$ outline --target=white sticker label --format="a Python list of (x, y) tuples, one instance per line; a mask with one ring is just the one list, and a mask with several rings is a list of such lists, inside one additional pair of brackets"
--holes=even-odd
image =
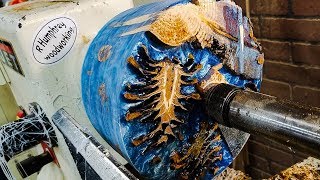
[(57, 62), (67, 55), (72, 48), (75, 42), (77, 35), (77, 28), (75, 22), (69, 18), (65, 17), (60, 17), (52, 20), (47, 23), (42, 27), (38, 31), (33, 42), (32, 52), (34, 57), (36, 61), (42, 64), (52, 64)]

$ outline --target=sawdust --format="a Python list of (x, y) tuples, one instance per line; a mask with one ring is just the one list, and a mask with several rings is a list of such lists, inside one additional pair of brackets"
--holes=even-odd
[(269, 180), (320, 180), (320, 160), (315, 159), (310, 157), (301, 163), (295, 165), (282, 172), (275, 176), (268, 179)]
[(251, 180), (252, 178), (248, 176), (244, 173), (240, 171), (235, 170), (231, 168), (226, 168), (226, 170), (218, 176), (217, 175), (216, 180)]

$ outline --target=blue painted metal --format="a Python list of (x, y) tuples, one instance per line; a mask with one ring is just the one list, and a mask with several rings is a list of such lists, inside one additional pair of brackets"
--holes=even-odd
[[(213, 122), (214, 120), (208, 118), (202, 103), (197, 103), (185, 122), (180, 128), (181, 132), (185, 136), (184, 140), (171, 142), (160, 148), (155, 148), (141, 156), (141, 150), (147, 145), (142, 145), (136, 147), (132, 145), (132, 139), (148, 132), (154, 125), (137, 121), (127, 122), (125, 119), (125, 115), (130, 105), (123, 97), (124, 89), (124, 85), (128, 82), (135, 82), (137, 76), (128, 65), (127, 58), (131, 56), (137, 56), (137, 47), (144, 45), (147, 47), (150, 57), (155, 60), (161, 60), (165, 57), (171, 58), (176, 57), (184, 63), (190, 52), (194, 55), (196, 63), (201, 63), (204, 67), (195, 75), (200, 81), (207, 73), (211, 67), (221, 63), (219, 58), (207, 49), (194, 49), (188, 42), (178, 47), (164, 47), (150, 41), (144, 32), (139, 32), (131, 35), (121, 36), (125, 33), (151, 23), (154, 19), (156, 14), (174, 5), (189, 2), (185, 0), (168, 0), (142, 6), (126, 11), (122, 13), (114, 18), (104, 26), (93, 41), (89, 49), (83, 65), (82, 80), (82, 94), (85, 107), (88, 116), (93, 125), (109, 144), (119, 152), (145, 177), (149, 179), (169, 179), (175, 177), (179, 172), (170, 169), (170, 156), (172, 152), (181, 150), (183, 145), (189, 143), (188, 139), (198, 132), (200, 122), (204, 120)], [(224, 66), (220, 71), (229, 83), (243, 88), (248, 83), (253, 83), (260, 89), (261, 79), (245, 79), (243, 76), (237, 75)], [(217, 143), (222, 146), (223, 160), (215, 164), (220, 167), (219, 173), (232, 163), (233, 159), (226, 143), (223, 140)], [(140, 23), (129, 25), (123, 25), (124, 22), (148, 14), (152, 14), (150, 19)], [(111, 46), (110, 54), (107, 60), (102, 62), (98, 55), (102, 47)], [(162, 163), (153, 166), (150, 162), (156, 155), (162, 158)], [(186, 95), (196, 90), (194, 87), (186, 87), (182, 90)], [(204, 179), (211, 179), (214, 175), (207, 173)]]

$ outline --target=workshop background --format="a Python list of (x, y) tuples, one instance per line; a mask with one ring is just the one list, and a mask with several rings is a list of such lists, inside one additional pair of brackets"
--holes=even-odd
[[(249, 6), (251, 18), (254, 28), (254, 32), (259, 41), (262, 45), (266, 60), (264, 68), (264, 74), (262, 86), (262, 92), (268, 94), (276, 96), (280, 98), (296, 101), (318, 107), (320, 107), (320, 0), (250, 0)], [(305, 159), (308, 155), (301, 152), (293, 152), (287, 147), (268, 139), (259, 137), (251, 137), (247, 148), (248, 154), (245, 169), (254, 179), (266, 178), (276, 174), (290, 166)], [(243, 8), (244, 14), (246, 10), (246, 0), (235, 0), (235, 2)]]

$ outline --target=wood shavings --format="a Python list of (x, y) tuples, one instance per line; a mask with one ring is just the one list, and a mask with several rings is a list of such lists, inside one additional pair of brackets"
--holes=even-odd
[(190, 3), (183, 5), (179, 5), (172, 7), (165, 11), (161, 13), (154, 23), (151, 24), (150, 31), (159, 39), (166, 44), (173, 46), (177, 46), (181, 45), (186, 42), (190, 42), (196, 40), (201, 44), (202, 48), (210, 47), (214, 38), (214, 34), (222, 36), (230, 39), (234, 41), (238, 39), (227, 33), (226, 29), (216, 22), (209, 18), (212, 13), (213, 13), (217, 2), (213, 1), (209, 3), (200, 3), (199, 6), (194, 4)]
[(320, 160), (310, 157), (302, 162), (295, 165), (282, 172), (275, 176), (268, 179), (269, 180), (320, 180)]
[(216, 180), (251, 180), (252, 178), (243, 173), (243, 172), (235, 170), (231, 168), (226, 168), (226, 170), (217, 177), (216, 176)]

